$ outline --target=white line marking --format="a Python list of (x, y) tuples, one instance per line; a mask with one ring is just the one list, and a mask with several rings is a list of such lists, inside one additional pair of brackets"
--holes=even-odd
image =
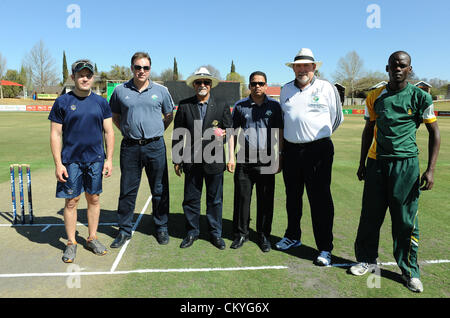
[[(58, 223), (56, 224), (12, 224), (0, 224), (0, 227), (39, 227), (43, 226), (44, 227), (59, 226), (63, 226), (66, 224), (62, 223)], [(116, 226), (119, 224), (117, 223), (100, 223), (97, 225), (102, 226)], [(77, 223), (77, 226), (83, 225), (87, 227), (88, 223)]]
[[(110, 272), (114, 272), (116, 269), (128, 245), (131, 240), (132, 239), (125, 241), (125, 243), (121, 249), (112, 266), (110, 270)], [(146, 203), (140, 213), (139, 216), (132, 229), (131, 238), (132, 238), (133, 235), (143, 215), (151, 201), (152, 197), (152, 195), (150, 195)]]
[[(417, 263), (422, 264), (433, 264), (450, 263), (450, 260), (426, 260), (424, 261), (420, 261)], [(332, 264), (326, 267), (350, 267), (357, 264), (358, 263), (344, 263), (342, 264)], [(387, 262), (383, 263), (376, 263), (380, 266), (395, 266), (398, 264), (395, 262)]]
[(73, 276), (82, 276), (105, 275), (120, 275), (136, 273), (159, 273), (182, 272), (203, 272), (226, 271), (244, 271), (255, 270), (288, 269), (288, 266), (258, 266), (254, 267), (240, 267), (218, 268), (196, 268), (174, 269), (143, 269), (124, 271), (90, 272), (70, 272), (48, 273), (29, 273), (7, 274), (0, 274), (0, 278), (10, 278), (33, 277), (50, 277)]

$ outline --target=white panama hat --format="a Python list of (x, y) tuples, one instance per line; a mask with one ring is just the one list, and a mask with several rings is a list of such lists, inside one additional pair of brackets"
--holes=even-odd
[(292, 68), (294, 64), (302, 64), (311, 63), (316, 64), (316, 70), (320, 68), (323, 62), (319, 61), (315, 61), (314, 56), (312, 52), (309, 48), (302, 48), (297, 54), (295, 57), (293, 62), (291, 62), (285, 63), (285, 65), (291, 68)]
[(196, 70), (194, 74), (187, 78), (186, 83), (188, 86), (193, 87), (194, 80), (195, 81), (199, 79), (207, 79), (212, 81), (211, 89), (219, 84), (219, 80), (217, 78), (213, 77), (209, 71), (206, 67), (201, 67), (197, 70)]

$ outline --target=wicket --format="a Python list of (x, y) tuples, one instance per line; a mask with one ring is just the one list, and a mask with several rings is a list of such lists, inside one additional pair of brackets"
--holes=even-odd
[(19, 183), (20, 198), (21, 218), (22, 224), (25, 224), (25, 210), (23, 178), (22, 171), (22, 167), (26, 167), (27, 179), (28, 202), (29, 221), (31, 225), (33, 222), (33, 209), (32, 204), (31, 181), (31, 169), (29, 164), (11, 164), (10, 167), (11, 189), (12, 200), (13, 216), (13, 224), (17, 224), (18, 220), (16, 204), (15, 185), (15, 167), (18, 167)]

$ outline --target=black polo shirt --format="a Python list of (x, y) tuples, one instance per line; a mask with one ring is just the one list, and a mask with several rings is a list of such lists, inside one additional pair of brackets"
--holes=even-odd
[(237, 131), (238, 128), (242, 128), (241, 134), (238, 138), (238, 142), (239, 148), (237, 156), (240, 158), (239, 152), (245, 149), (245, 162), (255, 162), (250, 159), (258, 157), (258, 161), (262, 152), (270, 157), (272, 144), (277, 141), (271, 139), (271, 129), (276, 128), (283, 129), (283, 124), (282, 111), (279, 102), (266, 96), (261, 105), (256, 104), (250, 96), (237, 102), (234, 107), (232, 112), (233, 128)]

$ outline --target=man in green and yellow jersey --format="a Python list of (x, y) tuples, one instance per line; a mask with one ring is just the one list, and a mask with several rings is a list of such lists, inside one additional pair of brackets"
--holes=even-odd
[[(403, 51), (397, 51), (390, 56), (386, 70), (389, 75), (389, 84), (372, 91), (367, 95), (365, 116), (366, 122), (362, 135), (360, 162), (357, 174), (358, 178), (365, 181), (362, 203), (362, 209), (358, 231), (355, 243), (355, 252), (358, 263), (350, 268), (351, 273), (358, 276), (376, 270), (380, 229), (388, 207), (391, 215), (394, 256), (402, 274), (407, 287), (411, 290), (417, 292), (423, 291), (417, 257), (419, 242), (418, 213), (418, 202), (420, 190), (431, 190), (434, 183), (434, 171), (440, 145), (440, 134), (435, 115), (431, 96), (423, 90), (408, 83), (407, 79), (412, 70), (410, 55)], [(416, 132), (422, 122), (426, 125), (429, 135), (428, 165), (426, 171), (420, 176), (416, 138)]]

